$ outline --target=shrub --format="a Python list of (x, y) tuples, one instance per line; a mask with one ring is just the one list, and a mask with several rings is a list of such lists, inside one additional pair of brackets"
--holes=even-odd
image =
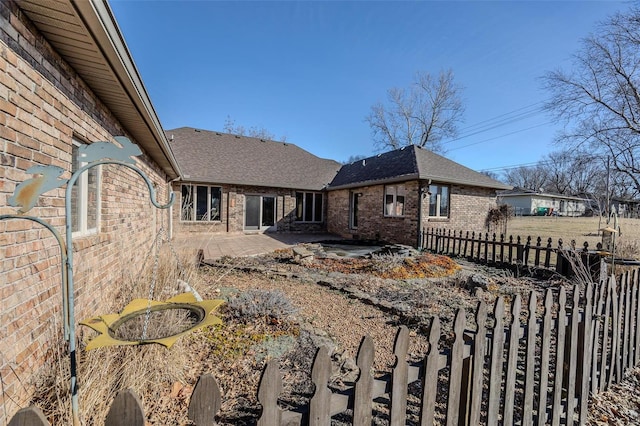
[(283, 320), (295, 314), (297, 310), (282, 291), (278, 290), (249, 290), (229, 299), (227, 306), (230, 315), (237, 318), (241, 318), (252, 319), (261, 317), (266, 318), (272, 318), (278, 320)]

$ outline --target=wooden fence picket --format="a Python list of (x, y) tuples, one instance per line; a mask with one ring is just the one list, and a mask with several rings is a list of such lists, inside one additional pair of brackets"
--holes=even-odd
[(583, 311), (584, 329), (584, 337), (582, 341), (582, 347), (578, 349), (579, 356), (584, 357), (578, 362), (581, 367), (581, 374), (578, 387), (579, 391), (579, 424), (585, 424), (588, 416), (588, 400), (590, 387), (591, 371), (590, 367), (592, 362), (591, 358), (593, 354), (593, 335), (594, 331), (593, 318), (593, 296), (594, 292), (592, 283), (588, 283), (585, 289), (585, 299)]
[(315, 387), (315, 392), (310, 402), (309, 424), (311, 426), (329, 425), (331, 416), (331, 391), (327, 386), (331, 373), (331, 363), (326, 346), (322, 346), (317, 352), (312, 369), (312, 381)]
[(394, 353), (396, 360), (395, 364), (393, 368), (390, 403), (390, 426), (397, 426), (404, 425), (407, 413), (407, 394), (406, 390), (408, 385), (408, 376), (409, 366), (406, 360), (409, 344), (409, 329), (405, 326), (401, 326), (396, 335), (394, 346)]
[(487, 331), (486, 327), (487, 315), (487, 308), (485, 303), (480, 301), (476, 310), (476, 332), (474, 340), (473, 353), (473, 361), (471, 385), (471, 393), (468, 425), (476, 425), (480, 423), (480, 417), (482, 405), (483, 383)]
[(491, 357), (490, 361), (489, 380), (488, 418), (487, 423), (491, 425), (498, 423), (498, 418), (500, 413), (501, 391), (501, 387), (503, 368), (504, 334), (504, 329), (503, 322), (505, 307), (504, 300), (501, 296), (496, 299), (494, 307), (493, 314), (494, 324), (492, 330)]
[(540, 378), (538, 390), (537, 417), (537, 422), (538, 426), (546, 425), (548, 385), (550, 357), (550, 349), (552, 334), (552, 317), (553, 295), (551, 289), (547, 289), (544, 301), (544, 312), (543, 317), (541, 338), (542, 340), (541, 349), (540, 372)]
[(118, 393), (111, 405), (105, 420), (105, 426), (145, 426), (145, 419), (143, 407), (138, 396), (134, 391), (129, 389)]
[(18, 411), (12, 418), (9, 422), (7, 426), (50, 426), (50, 424), (45, 417), (41, 410), (38, 407), (32, 406), (31, 407), (23, 408)]
[(466, 319), (466, 314), (464, 309), (458, 309), (454, 321), (454, 332), (455, 338), (451, 348), (449, 361), (450, 369), (450, 374), (447, 407), (447, 426), (454, 426), (458, 425), (461, 394), (461, 381), (464, 380), (462, 372), (463, 370), (464, 344), (464, 330)]
[(372, 418), (371, 406), (373, 382), (373, 378), (371, 371), (375, 351), (373, 341), (368, 335), (362, 339), (357, 355), (356, 362), (360, 372), (358, 379), (355, 384), (354, 393), (353, 422), (353, 426), (370, 426)]
[(508, 425), (513, 424), (514, 413), (515, 407), (514, 408), (516, 377), (518, 358), (520, 322), (521, 298), (518, 293), (511, 302), (511, 322), (508, 333), (509, 337), (507, 362), (506, 366), (505, 383), (504, 410), (503, 423)]
[(420, 422), (421, 426), (433, 426), (435, 417), (435, 407), (436, 397), (438, 390), (438, 379), (439, 361), (440, 355), (438, 345), (441, 331), (440, 320), (436, 315), (432, 320), (428, 337), (429, 347), (429, 351), (425, 358), (424, 367), (424, 372), (422, 380), (422, 385), (423, 391), (421, 401)]
[(562, 391), (564, 375), (564, 358), (566, 341), (565, 337), (567, 325), (566, 306), (566, 292), (564, 287), (560, 287), (558, 299), (558, 312), (556, 322), (556, 353), (554, 378), (552, 414), (551, 421), (552, 426), (559, 426), (562, 413)]
[(282, 380), (278, 365), (278, 360), (272, 359), (267, 364), (263, 371), (258, 390), (257, 398), (262, 407), (262, 412), (257, 422), (257, 426), (266, 426), (279, 425), (281, 421), (281, 411), (277, 404), (277, 399), (282, 389)]
[(199, 426), (212, 426), (216, 425), (215, 416), (221, 408), (222, 398), (218, 383), (211, 374), (206, 374), (199, 377), (191, 396), (188, 411), (188, 418), (195, 424)]
[(522, 424), (527, 425), (533, 424), (534, 395), (536, 356), (535, 355), (537, 330), (537, 317), (536, 313), (537, 303), (536, 293), (532, 290), (529, 295), (528, 310), (528, 314), (526, 332), (525, 376), (524, 381), (523, 417)]
[(576, 377), (579, 367), (577, 363), (578, 345), (580, 313), (580, 291), (578, 286), (574, 285), (573, 289), (570, 320), (569, 326), (567, 331), (569, 335), (567, 340), (569, 344), (567, 356), (564, 358), (569, 360), (566, 369), (566, 374), (567, 380), (566, 393), (567, 405), (566, 412), (567, 424), (572, 424), (575, 412), (576, 404)]

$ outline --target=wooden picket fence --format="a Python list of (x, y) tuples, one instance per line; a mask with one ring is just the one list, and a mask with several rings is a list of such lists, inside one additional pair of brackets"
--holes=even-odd
[[(570, 266), (564, 254), (568, 249), (572, 250), (576, 248), (564, 245), (563, 239), (559, 239), (554, 246), (552, 238), (544, 239), (540, 237), (534, 239), (530, 235), (526, 238), (486, 233), (463, 231), (447, 230), (440, 228), (430, 228), (422, 230), (421, 241), (421, 248), (429, 251), (454, 257), (464, 257), (471, 261), (498, 267), (535, 267), (554, 268), (558, 272), (566, 276), (572, 273)], [(600, 256), (593, 251), (602, 251), (602, 244), (598, 243), (596, 247), (590, 248), (588, 242), (584, 242), (578, 249), (582, 254), (583, 260), (596, 274), (599, 267)]]
[[(423, 425), (563, 425), (586, 424), (589, 396), (603, 391), (622, 379), (627, 369), (640, 362), (639, 269), (582, 288), (576, 285), (567, 292), (564, 287), (548, 289), (540, 301), (536, 292), (530, 292), (524, 308), (520, 296), (497, 298), (491, 310), (480, 301), (472, 322), (463, 308), (457, 311), (453, 325), (453, 335), (441, 332), (440, 318), (434, 316), (428, 335), (430, 349), (421, 363), (408, 363), (409, 331), (404, 325), (398, 329), (393, 350), (397, 361), (389, 375), (375, 378), (371, 373), (375, 351), (372, 338), (362, 338), (356, 361), (361, 373), (354, 386), (346, 391), (334, 392), (327, 387), (331, 371), (330, 357), (325, 346), (318, 350), (311, 371), (311, 379), (316, 389), (308, 404), (296, 411), (282, 410), (277, 404), (282, 388), (282, 377), (277, 360), (271, 360), (264, 369), (257, 392), (257, 399), (263, 408), (257, 426), (300, 425), (330, 425), (332, 416), (349, 410), (353, 425), (371, 425), (373, 416), (384, 416), (390, 425), (418, 424)], [(197, 425), (214, 425), (214, 418), (221, 406), (222, 394), (212, 375), (203, 375), (194, 388), (189, 407), (189, 417)], [(113, 401), (105, 425), (145, 426), (144, 413), (139, 400), (132, 391), (124, 391)], [(39, 409), (31, 407), (16, 413), (9, 426), (49, 426)], [(373, 411), (373, 400), (386, 402), (386, 409)]]

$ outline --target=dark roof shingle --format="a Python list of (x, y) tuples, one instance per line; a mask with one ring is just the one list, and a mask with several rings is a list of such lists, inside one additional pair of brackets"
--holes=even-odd
[(186, 181), (282, 188), (308, 190), (320, 190), (330, 183), (341, 166), (337, 161), (320, 158), (290, 143), (272, 141), (211, 131), (201, 130), (189, 127), (183, 127), (166, 131), (172, 149)]
[(511, 187), (426, 149), (413, 145), (368, 158), (343, 166), (331, 183), (329, 189), (377, 184), (404, 180), (421, 179), (426, 180), (430, 179), (435, 182), (440, 182), (500, 189), (507, 189)]

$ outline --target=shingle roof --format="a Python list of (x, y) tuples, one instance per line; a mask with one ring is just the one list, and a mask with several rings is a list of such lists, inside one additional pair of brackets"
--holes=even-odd
[(331, 183), (329, 189), (336, 189), (342, 187), (351, 187), (415, 179), (431, 180), (435, 182), (450, 183), (500, 189), (507, 189), (511, 187), (426, 149), (413, 145), (374, 156), (343, 166)]
[(333, 160), (322, 159), (290, 143), (278, 142), (186, 127), (166, 131), (170, 145), (183, 174), (183, 179), (188, 181), (308, 190), (321, 190), (331, 181), (339, 169), (341, 164)]

